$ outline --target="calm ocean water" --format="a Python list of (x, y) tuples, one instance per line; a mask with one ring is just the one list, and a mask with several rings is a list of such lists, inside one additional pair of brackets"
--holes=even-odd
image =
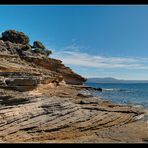
[(92, 95), (96, 96), (100, 96), (102, 98), (106, 100), (110, 100), (115, 103), (127, 104), (136, 105), (141, 105), (145, 107), (146, 108), (148, 108), (148, 84), (115, 84), (108, 84), (110, 83), (105, 84), (89, 83), (85, 83), (86, 86), (90, 86), (92, 87), (99, 88), (99, 87), (103, 89), (103, 91), (102, 92), (96, 91), (91, 91)]

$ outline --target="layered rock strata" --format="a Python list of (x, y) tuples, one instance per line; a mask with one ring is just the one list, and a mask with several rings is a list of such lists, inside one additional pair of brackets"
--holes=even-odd
[(141, 109), (126, 105), (116, 105), (98, 98), (94, 98), (89, 92), (90, 90), (97, 91), (103, 91), (100, 88), (94, 89), (87, 87), (81, 85), (86, 79), (75, 73), (69, 68), (63, 65), (62, 61), (50, 58), (46, 55), (50, 53), (43, 49), (46, 48), (38, 41), (34, 42), (34, 46), (29, 45), (29, 38), (23, 33), (11, 30), (3, 33), (0, 43), (0, 122), (0, 142), (10, 142), (10, 143), (27, 142), (70, 142), (78, 143), (87, 142), (148, 142), (148, 137), (147, 118), (147, 114), (144, 109)]
[(10, 90), (0, 89), (1, 96), (0, 101), (1, 106), (0, 109), (0, 140), (3, 142), (69, 142), (74, 142), (78, 143), (85, 142), (145, 142), (144, 139), (148, 138), (147, 123), (141, 120), (137, 121), (138, 117), (144, 115), (144, 110), (140, 110), (136, 108), (130, 106), (122, 105), (115, 105), (109, 102), (85, 95), (81, 97), (77, 88), (70, 86), (59, 86), (51, 88), (49, 84), (44, 84), (33, 90), (28, 92), (19, 92)]

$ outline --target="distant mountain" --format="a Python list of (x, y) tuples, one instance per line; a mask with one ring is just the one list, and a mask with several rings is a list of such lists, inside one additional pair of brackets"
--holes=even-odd
[(87, 83), (148, 83), (148, 80), (123, 80), (117, 79), (110, 77), (106, 77), (104, 78), (88, 78), (86, 82)]

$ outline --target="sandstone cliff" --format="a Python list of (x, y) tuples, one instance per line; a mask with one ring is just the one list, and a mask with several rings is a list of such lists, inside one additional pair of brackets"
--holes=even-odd
[[(14, 84), (15, 83), (19, 81), (20, 83), (23, 82), (23, 78), (26, 81), (31, 81), (31, 77), (33, 78), (32, 81), (37, 81), (31, 83), (53, 83), (51, 82), (57, 83), (64, 82), (68, 84), (82, 84), (84, 83), (86, 79), (72, 71), (69, 67), (66, 67), (63, 63), (62, 65), (62, 61), (50, 58), (47, 56), (52, 53), (51, 52), (50, 50), (45, 49), (45, 47), (41, 42), (37, 41), (35, 41), (32, 47), (29, 43), (29, 38), (25, 36), (25, 34), (12, 30), (3, 33), (0, 42), (0, 61), (1, 59), (0, 67), (0, 71), (3, 76), (4, 78), (1, 77), (2, 81), (6, 81), (3, 79), (10, 79), (14, 78), (13, 74), (17, 80), (12, 80)], [(8, 86), (12, 86), (10, 82)], [(4, 86), (7, 86), (6, 82)], [(2, 74), (2, 72), (6, 72), (4, 73)], [(24, 87), (25, 88), (26, 84)]]

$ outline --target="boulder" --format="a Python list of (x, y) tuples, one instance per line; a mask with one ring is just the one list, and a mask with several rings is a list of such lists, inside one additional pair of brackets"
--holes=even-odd
[(13, 46), (12, 42), (8, 41), (5, 41), (5, 46), (9, 51), (9, 49), (13, 49), (14, 48), (14, 44)]
[(3, 40), (0, 40), (0, 45), (2, 46), (6, 45), (5, 44)]
[(8, 50), (3, 46), (0, 45), (0, 52), (3, 52)]
[(2, 84), (2, 87), (5, 88), (19, 91), (23, 92), (26, 91), (30, 91), (36, 88), (39, 82), (40, 81), (36, 78), (32, 77), (21, 78), (17, 77), (18, 78), (7, 78), (4, 80), (5, 84)]
[(6, 79), (5, 82), (8, 86), (37, 86), (38, 82), (37, 78), (9, 78), (11, 79)]
[(97, 91), (102, 91), (102, 88), (96, 88)]
[(20, 32), (13, 30), (8, 30), (2, 33), (2, 40), (7, 41), (9, 41), (13, 43), (28, 44), (29, 42), (29, 37), (22, 32)]

